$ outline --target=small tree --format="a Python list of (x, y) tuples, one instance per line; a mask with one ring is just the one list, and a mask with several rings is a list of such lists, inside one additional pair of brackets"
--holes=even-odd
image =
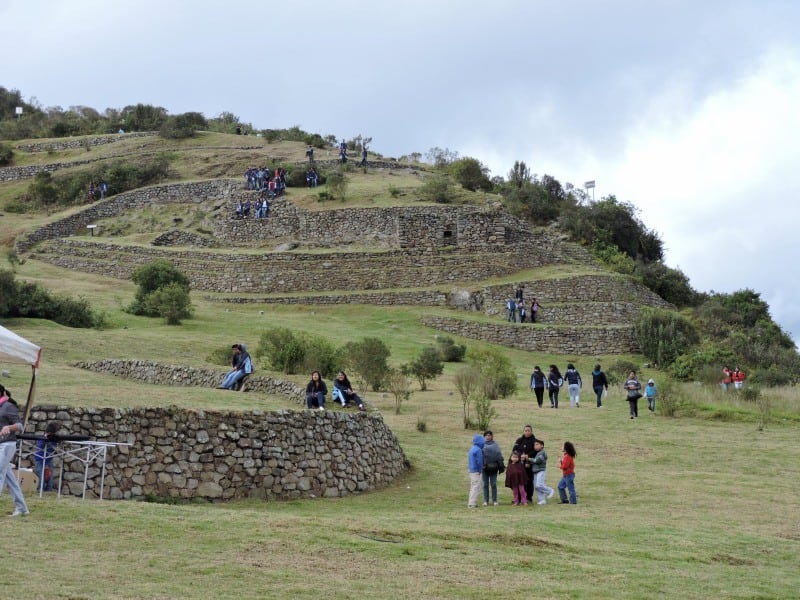
[(457, 345), (451, 337), (442, 337), (437, 340), (437, 347), (440, 357), (443, 362), (461, 362), (464, 358), (466, 354), (466, 345)]
[(480, 370), (476, 367), (472, 365), (465, 367), (456, 373), (455, 378), (455, 385), (461, 397), (463, 405), (463, 419), (465, 429), (469, 428), (472, 424), (470, 416), (470, 405), (475, 392), (480, 388), (481, 382), (481, 375)]
[(427, 388), (427, 381), (433, 379), (442, 374), (444, 366), (437, 349), (429, 346), (423, 349), (419, 356), (413, 362), (408, 365), (408, 372), (416, 378), (420, 385), (420, 389), (424, 392)]
[(305, 347), (302, 341), (290, 329), (278, 327), (266, 330), (261, 335), (254, 355), (259, 358), (264, 356), (272, 368), (286, 374), (296, 373), (299, 366), (303, 363), (305, 356)]
[[(188, 278), (182, 273), (170, 262), (164, 259), (159, 259), (136, 269), (131, 278), (138, 287), (133, 303), (127, 309), (129, 313), (146, 316), (163, 316), (157, 303), (147, 301), (147, 297), (158, 289), (174, 284), (181, 288), (188, 298), (190, 286)], [(174, 291), (166, 297), (174, 302)], [(187, 301), (186, 306), (190, 307)]]
[(346, 200), (346, 194), (349, 182), (349, 180), (345, 175), (343, 170), (339, 169), (339, 170), (327, 173), (326, 176), (326, 183), (331, 194), (336, 198), (343, 202)]
[(12, 147), (4, 143), (0, 143), (0, 166), (5, 166), (11, 164), (13, 160), (14, 154)]
[(147, 314), (156, 314), (164, 319), (167, 325), (177, 325), (181, 324), (181, 320), (192, 316), (192, 308), (189, 294), (187, 290), (178, 283), (174, 282), (158, 288), (144, 298), (144, 307)]
[(400, 414), (402, 402), (409, 399), (412, 393), (410, 386), (410, 378), (404, 373), (402, 369), (389, 369), (385, 375), (384, 382), (387, 388), (395, 397), (395, 414)]
[(368, 337), (356, 342), (351, 342), (339, 350), (338, 354), (343, 357), (349, 368), (353, 370), (363, 386), (368, 386), (374, 391), (378, 391), (384, 382), (389, 370), (387, 360), (391, 353), (385, 343), (381, 339)]
[(500, 397), (507, 397), (515, 392), (517, 387), (517, 380), (509, 359), (499, 351), (494, 349), (486, 349), (472, 353), (470, 362), (479, 370), (481, 374), (483, 391), (489, 399), (496, 399)]
[(493, 408), (492, 400), (484, 394), (478, 394), (474, 400), (477, 419), (477, 428), (484, 431), (489, 428), (491, 421), (498, 415), (494, 407)]
[(427, 177), (424, 183), (418, 188), (417, 193), (422, 200), (443, 204), (447, 204), (453, 201), (454, 196), (451, 187), (451, 181), (450, 177), (446, 175), (436, 174)]

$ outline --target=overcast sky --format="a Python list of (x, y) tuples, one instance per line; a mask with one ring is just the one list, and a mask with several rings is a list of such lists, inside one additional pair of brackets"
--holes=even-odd
[(143, 102), (165, 107), (171, 114), (198, 110), (210, 118), (228, 110), (258, 128), (301, 127), (308, 131), (350, 138), (359, 134), (373, 137), (372, 149), (391, 157), (438, 146), (480, 159), (496, 175), (506, 176), (515, 160), (524, 160), (533, 172), (578, 185), (596, 179), (596, 199), (612, 194), (639, 207), (645, 224), (661, 233), (670, 266), (682, 268), (697, 290), (728, 292), (747, 287), (759, 291), (784, 329), (800, 340), (800, 284), (796, 264), (800, 251), (800, 140), (800, 2), (793, 0), (530, 0), (508, 1), (406, 0), (394, 3), (365, 0), (226, 1), (186, 0), (1, 0), (0, 5), (0, 85), (20, 90), (27, 101), (34, 98), (44, 107), (83, 105), (103, 110)]

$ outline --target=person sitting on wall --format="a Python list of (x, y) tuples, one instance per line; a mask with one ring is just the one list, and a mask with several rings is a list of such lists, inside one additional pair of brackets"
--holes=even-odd
[(307, 385), (306, 390), (306, 403), (308, 409), (317, 408), (324, 411), (325, 396), (328, 392), (326, 384), (322, 379), (319, 371), (313, 371), (311, 375), (311, 379)]
[(348, 378), (343, 371), (339, 371), (333, 382), (333, 387), (332, 398), (341, 403), (342, 408), (347, 408), (350, 402), (352, 402), (357, 405), (360, 411), (366, 411), (361, 399), (353, 390)]
[(218, 389), (234, 389), (234, 386), (247, 375), (250, 375), (253, 371), (252, 360), (244, 344), (232, 344), (233, 355), (232, 359), (233, 369), (227, 373), (222, 383)]

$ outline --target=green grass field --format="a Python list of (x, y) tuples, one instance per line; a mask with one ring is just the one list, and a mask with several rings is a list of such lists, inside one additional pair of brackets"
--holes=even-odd
[[(463, 430), (461, 401), (452, 384), (453, 365), (424, 392), (417, 391), (395, 416), (393, 396), (365, 394), (399, 437), (413, 469), (388, 489), (341, 499), (179, 505), (30, 497), (31, 516), (5, 522), (3, 528), (21, 560), (2, 562), (0, 580), (11, 581), (40, 567), (46, 576), (29, 576), (10, 598), (259, 598), (286, 597), (465, 598), (532, 593), (545, 598), (789, 598), (796, 597), (800, 543), (796, 393), (788, 389), (776, 394), (775, 418), (762, 433), (756, 430), (756, 411), (705, 389), (696, 395), (699, 406), (735, 407), (729, 419), (698, 408), (692, 415), (670, 418), (643, 412), (639, 420), (630, 422), (622, 392), (614, 390), (599, 411), (586, 393), (580, 409), (540, 410), (524, 387), (531, 364), (563, 363), (576, 357), (541, 356), (509, 350), (523, 388), (516, 396), (495, 402), (499, 415), (492, 427), (506, 455), (526, 422), (545, 440), (550, 457), (548, 484), (557, 484), (559, 447), (567, 438), (577, 445), (578, 506), (511, 507), (509, 490), (500, 488), (501, 506), (467, 511), (466, 455), (473, 432)], [(120, 329), (78, 331), (43, 322), (18, 320), (3, 324), (45, 347), (37, 394), (40, 403), (110, 406), (169, 405), (227, 409), (296, 408), (284, 399), (203, 389), (143, 385), (68, 367), (76, 358), (133, 357), (204, 366), (210, 350), (232, 339), (251, 340), (258, 306), (223, 309), (198, 302), (197, 318), (177, 328), (120, 313), (108, 299), (105, 307)], [(398, 363), (407, 360), (436, 333), (419, 326), (413, 308), (346, 307), (330, 309), (264, 307), (263, 326), (279, 323), (336, 337), (351, 331), (384, 337)], [(104, 282), (96, 280), (86, 293), (100, 304)], [(10, 383), (24, 389), (25, 373), (15, 368)], [(593, 359), (578, 360), (579, 369), (588, 374)], [(134, 289), (116, 285), (120, 302)], [(417, 420), (425, 419), (427, 432), (416, 431)]]
[[(460, 365), (447, 364), (444, 375), (413, 395), (395, 415), (393, 396), (377, 393), (363, 394), (396, 433), (412, 468), (388, 489), (342, 498), (170, 505), (141, 502), (29, 496), (30, 517), (0, 520), (7, 558), (0, 565), (0, 598), (92, 599), (171, 598), (507, 598), (518, 597), (587, 599), (690, 598), (800, 598), (799, 394), (795, 388), (765, 390), (771, 409), (766, 428), (759, 430), (759, 407), (713, 388), (691, 384), (677, 386), (686, 403), (675, 418), (648, 413), (642, 400), (639, 420), (630, 421), (622, 389), (613, 389), (601, 410), (585, 385), (581, 409), (571, 409), (563, 392), (561, 410), (538, 409), (526, 385), (533, 365), (574, 362), (586, 379), (596, 361), (608, 366), (621, 358), (642, 364), (640, 356), (553, 356), (503, 348), (519, 377), (520, 390), (512, 397), (494, 402), (498, 415), (491, 427), (506, 457), (526, 422), (545, 443), (550, 457), (547, 484), (554, 487), (559, 478), (557, 463), (563, 441), (576, 444), (578, 505), (511, 506), (511, 491), (500, 486), (500, 506), (467, 510), (467, 454), (474, 431), (463, 429), (462, 404), (452, 380)], [(194, 292), (195, 317), (177, 328), (123, 312), (136, 290), (131, 283), (65, 270), (29, 259), (17, 267), (17, 278), (38, 282), (55, 292), (84, 297), (107, 315), (108, 329), (77, 330), (38, 320), (4, 320), (2, 324), (43, 347), (43, 363), (38, 378), (37, 403), (76, 406), (126, 407), (151, 405), (241, 410), (298, 408), (283, 397), (142, 384), (73, 368), (71, 361), (107, 358), (135, 358), (209, 368), (211, 352), (238, 340), (256, 345), (260, 331), (278, 325), (327, 337), (334, 345), (366, 336), (379, 336), (391, 348), (391, 364), (409, 362), (438, 332), (420, 325), (420, 316), (435, 310), (414, 307), (241, 305), (213, 304)], [(216, 176), (238, 176), (238, 163), (222, 169), (209, 145), (230, 146), (233, 135), (187, 141), (176, 168), (184, 178), (199, 177), (200, 166)], [(374, 174), (354, 182), (348, 203), (363, 205), (402, 202), (381, 193), (392, 177), (405, 178), (397, 187), (411, 190), (415, 175)], [(47, 220), (47, 215), (3, 215), (0, 242), (6, 252), (14, 236)], [(30, 373), (14, 366), (10, 378), (1, 381), (22, 398)], [(59, 154), (60, 159), (125, 150), (116, 144)], [(272, 154), (302, 160), (303, 145), (272, 147)], [(20, 184), (0, 184), (0, 201), (20, 192)], [(564, 275), (558, 268), (524, 272), (526, 278)], [(147, 138), (136, 143), (155, 150), (172, 143)], [(311, 195), (296, 199), (311, 211), (319, 204)], [(664, 380), (664, 374), (645, 367), (639, 375)], [(0, 514), (12, 511), (7, 492), (0, 500)], [(473, 350), (484, 346), (480, 342), (456, 338)], [(29, 161), (54, 162), (44, 153)], [(289, 377), (304, 384), (307, 374)], [(422, 419), (428, 431), (416, 429)]]

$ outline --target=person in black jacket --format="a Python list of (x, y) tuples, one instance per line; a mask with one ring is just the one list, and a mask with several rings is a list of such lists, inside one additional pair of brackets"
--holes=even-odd
[(534, 391), (539, 408), (542, 408), (543, 402), (544, 390), (546, 386), (546, 379), (545, 375), (541, 370), (539, 366), (535, 366), (531, 375), (530, 388)]
[(325, 397), (328, 392), (326, 384), (322, 379), (319, 371), (313, 371), (309, 382), (306, 388), (306, 402), (309, 409), (316, 407), (320, 410), (324, 410)]
[(534, 489), (533, 462), (537, 452), (534, 446), (536, 440), (531, 425), (526, 424), (523, 431), (523, 435), (515, 441), (512, 452), (517, 452), (520, 456), (520, 461), (523, 465), (527, 474), (527, 481), (525, 485), (525, 490), (528, 503), (532, 501)]
[(608, 390), (608, 381), (606, 375), (601, 369), (601, 365), (597, 364), (592, 372), (593, 384), (593, 388), (596, 395), (598, 408), (602, 407), (603, 392)]

